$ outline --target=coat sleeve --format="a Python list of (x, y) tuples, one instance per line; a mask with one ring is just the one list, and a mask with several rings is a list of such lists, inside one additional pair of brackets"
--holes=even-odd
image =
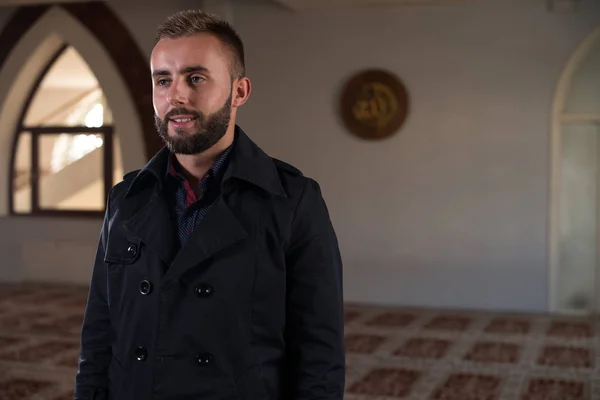
[(345, 369), (342, 263), (336, 235), (318, 183), (307, 177), (305, 187), (295, 213), (289, 245), (286, 254), (287, 281), (286, 328), (286, 338), (288, 349), (290, 372), (289, 380), (290, 386), (289, 400), (342, 400), (344, 395)]
[(108, 205), (102, 228), (96, 254), (84, 316), (81, 335), (78, 370), (76, 377), (74, 400), (108, 400), (109, 396), (108, 387), (108, 370), (112, 356), (111, 339), (110, 334), (111, 330), (109, 309), (107, 295), (107, 282), (106, 267), (104, 260), (108, 231), (109, 210)]

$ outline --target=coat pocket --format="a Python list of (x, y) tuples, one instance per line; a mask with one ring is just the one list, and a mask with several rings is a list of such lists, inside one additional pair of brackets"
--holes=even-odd
[(113, 238), (109, 238), (105, 252), (104, 259), (105, 263), (110, 264), (116, 264), (127, 265), (135, 263), (139, 258), (142, 251), (142, 241), (138, 238)]
[(118, 318), (129, 295), (131, 288), (135, 287), (136, 292), (144, 278), (139, 278), (136, 272), (137, 268), (137, 264), (143, 264), (140, 260), (144, 247), (140, 239), (129, 239), (123, 238), (119, 240), (109, 240), (105, 251), (104, 262), (106, 266), (107, 278), (107, 288), (109, 309), (114, 323), (118, 326), (120, 322)]

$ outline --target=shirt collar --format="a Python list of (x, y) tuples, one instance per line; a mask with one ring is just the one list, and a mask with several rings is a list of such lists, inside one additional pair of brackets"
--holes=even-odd
[[(274, 162), (261, 148), (252, 141), (240, 127), (236, 125), (234, 143), (223, 156), (227, 162), (215, 167), (223, 174), (222, 185), (233, 178), (246, 181), (275, 195), (286, 197), (286, 193), (281, 183), (280, 177)], [(171, 154), (167, 147), (163, 147), (136, 175), (130, 184), (125, 197), (132, 195), (144, 186), (153, 182), (162, 186), (168, 173)]]
[[(214, 162), (206, 173), (206, 177), (218, 177), (227, 167), (229, 156), (234, 145), (231, 145), (220, 155), (218, 159)], [(181, 171), (181, 166), (176, 158), (175, 153), (170, 153), (168, 159), (166, 171), (166, 175), (167, 179), (170, 177), (174, 177), (182, 180), (186, 179)]]

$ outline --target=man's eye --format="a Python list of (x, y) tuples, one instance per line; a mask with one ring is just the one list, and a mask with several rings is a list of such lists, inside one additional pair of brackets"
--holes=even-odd
[(157, 81), (157, 85), (159, 86), (163, 86), (167, 84), (168, 84), (169, 80), (165, 79), (161, 79)]
[(194, 83), (199, 83), (203, 81), (204, 79), (200, 76), (192, 76), (190, 79), (191, 82)]

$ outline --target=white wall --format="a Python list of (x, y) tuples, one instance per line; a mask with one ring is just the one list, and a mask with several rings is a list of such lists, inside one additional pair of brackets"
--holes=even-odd
[(107, 2), (112, 9), (128, 28), (132, 36), (137, 42), (144, 53), (149, 58), (154, 44), (155, 32), (157, 25), (167, 16), (172, 13), (189, 8), (200, 8), (205, 0), (172, 0), (168, 1), (158, 0), (108, 0)]
[[(548, 14), (542, 1), (488, 0), (465, 6), (388, 8), (314, 12), (298, 15), (267, 6), (237, 5), (234, 15), (235, 23), (245, 40), (249, 73), (253, 81), (253, 95), (241, 114), (241, 124), (272, 155), (291, 162), (321, 183), (339, 237), (344, 258), (346, 300), (432, 306), (492, 308), (541, 311), (547, 308), (548, 265), (547, 260), (550, 113), (556, 83), (573, 50), (600, 22), (600, 2), (584, 0), (576, 14)], [(345, 79), (360, 69), (378, 66), (391, 70), (403, 79), (412, 97), (411, 114), (403, 130), (390, 140), (373, 143), (356, 140), (344, 130), (337, 116), (337, 96)]]
[(85, 283), (89, 281), (96, 246), (100, 231), (101, 221), (90, 219), (71, 220), (56, 218), (13, 217), (0, 219), (0, 255), (3, 259), (0, 263), (1, 281), (20, 281), (24, 279), (45, 282)]
[[(294, 14), (272, 6), (236, 2), (232, 19), (245, 40), (249, 74), (254, 82), (252, 98), (242, 111), (240, 123), (255, 140), (272, 155), (292, 163), (321, 183), (340, 240), (345, 266), (346, 300), (429, 306), (545, 310), (547, 303), (547, 222), (550, 113), (556, 82), (572, 51), (600, 21), (600, 2), (583, 0), (579, 14), (551, 14), (545, 11), (543, 1), (486, 0), (466, 6), (361, 9)], [(8, 218), (0, 220), (0, 237), (8, 238), (0, 247), (0, 279), (27, 277), (86, 282), (101, 220), (77, 221)], [(337, 116), (337, 95), (345, 78), (365, 67), (384, 67), (400, 75), (412, 95), (411, 114), (404, 129), (392, 139), (372, 144), (355, 139), (344, 130)], [(184, 1), (157, 4), (139, 13), (139, 3), (127, 4), (113, 0), (110, 5), (128, 26), (146, 56), (150, 54), (156, 24), (167, 14), (186, 7), (198, 6), (198, 2)], [(6, 17), (7, 9), (0, 8), (0, 24)]]

